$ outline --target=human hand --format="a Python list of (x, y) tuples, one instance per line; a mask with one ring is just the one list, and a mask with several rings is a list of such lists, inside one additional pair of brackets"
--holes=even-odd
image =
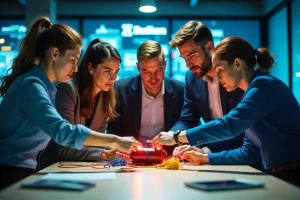
[(112, 146), (115, 146), (119, 151), (124, 152), (128, 154), (129, 154), (133, 151), (137, 151), (138, 146), (142, 146), (142, 144), (135, 139), (135, 138), (131, 136), (127, 137), (122, 137), (116, 136), (116, 138), (113, 144), (115, 144)]
[(100, 157), (100, 160), (104, 160), (109, 161), (115, 158), (122, 158), (127, 162), (131, 161), (130, 156), (129, 156), (126, 154), (118, 152), (116, 148), (110, 148), (108, 149), (103, 151)]
[(205, 154), (205, 152), (201, 149), (194, 146), (187, 145), (184, 145), (176, 147), (173, 151), (173, 155), (177, 157), (178, 157), (182, 155), (186, 152), (188, 151), (192, 151), (193, 150), (203, 154)]
[(104, 160), (108, 161), (113, 159), (114, 158), (115, 158), (117, 151), (117, 149), (115, 148), (109, 148), (108, 150), (104, 150), (101, 155), (100, 158), (100, 160)]
[(192, 151), (188, 151), (183, 154), (183, 159), (188, 160), (186, 161), (193, 162), (199, 164), (209, 164), (209, 161), (208, 154), (204, 154), (194, 150), (190, 150)]
[(164, 145), (171, 146), (177, 143), (175, 142), (173, 132), (169, 131), (171, 132), (160, 132), (157, 136), (152, 139), (152, 146), (155, 147), (160, 147)]

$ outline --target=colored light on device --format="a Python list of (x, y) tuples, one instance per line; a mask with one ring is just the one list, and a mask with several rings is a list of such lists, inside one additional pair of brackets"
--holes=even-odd
[(165, 150), (161, 148), (150, 148), (138, 147), (138, 151), (134, 152), (133, 151), (130, 155), (132, 162), (132, 164), (139, 165), (147, 165), (160, 164), (167, 159), (167, 154)]

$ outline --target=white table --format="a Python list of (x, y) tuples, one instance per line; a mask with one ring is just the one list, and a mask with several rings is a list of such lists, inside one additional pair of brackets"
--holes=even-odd
[[(183, 170), (171, 170), (147, 168), (137, 168), (136, 172), (120, 173), (116, 173), (116, 179), (108, 181), (98, 181), (96, 187), (80, 192), (52, 190), (30, 189), (22, 189), (20, 186), (22, 182), (41, 178), (45, 173), (52, 172), (60, 172), (64, 171), (77, 172), (92, 172), (103, 171), (103, 169), (94, 169), (90, 167), (84, 168), (77, 168), (65, 169), (59, 168), (57, 163), (7, 188), (0, 192), (0, 200), (18, 200), (22, 199), (39, 200), (55, 200), (66, 199), (75, 200), (79, 199), (94, 200), (149, 200), (166, 200), (177, 199), (188, 200), (193, 199), (202, 200), (207, 199), (216, 200), (221, 199), (232, 200), (236, 199), (243, 200), (258, 200), (262, 199), (269, 200), (300, 200), (300, 189), (288, 183), (259, 171), (249, 166), (230, 166), (212, 165), (196, 166), (189, 163), (185, 164)], [(234, 179), (241, 178), (265, 182), (265, 188), (259, 189), (251, 189), (213, 192), (208, 192), (186, 187), (183, 182), (197, 181), (218, 180)], [(112, 170), (118, 170), (118, 168), (112, 168)]]

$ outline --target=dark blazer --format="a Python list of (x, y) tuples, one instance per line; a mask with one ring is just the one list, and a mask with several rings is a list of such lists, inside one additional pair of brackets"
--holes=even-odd
[[(85, 125), (85, 117), (80, 116), (80, 97), (78, 89), (78, 85), (76, 79), (71, 79), (65, 83), (58, 83), (56, 87), (57, 87), (57, 91), (55, 101), (55, 106), (59, 114), (71, 124), (80, 124)], [(58, 161), (64, 160), (77, 161), (99, 161), (102, 153), (107, 147), (99, 148), (88, 147), (84, 146), (79, 150), (74, 148), (62, 146), (56, 143), (52, 140), (50, 140), (49, 144), (41, 155), (41, 168)], [(97, 104), (96, 110), (90, 125), (89, 126), (90, 129), (99, 132), (104, 132), (107, 125), (107, 116), (103, 110), (103, 101), (102, 94), (101, 92)]]
[[(200, 119), (202, 117), (205, 123), (206, 122), (212, 121), (209, 106), (208, 91), (207, 82), (200, 78), (196, 78), (192, 72), (189, 69), (186, 74), (185, 82), (184, 99), (184, 104), (181, 111), (181, 117), (171, 129), (173, 131), (180, 130), (184, 130), (195, 127), (201, 124)], [(231, 92), (227, 92), (225, 88), (220, 84), (220, 96), (222, 107), (223, 114), (225, 115), (239, 103), (242, 97), (244, 92), (239, 88)], [(208, 144), (206, 146), (213, 152), (218, 152), (224, 150), (228, 150), (237, 148), (243, 145), (244, 133), (235, 138), (225, 141)]]
[[(141, 77), (142, 76), (138, 75), (133, 77), (119, 80), (115, 83), (115, 87), (117, 92), (117, 102), (116, 111), (120, 116), (113, 121), (108, 123), (107, 132), (115, 134), (121, 136), (133, 136), (137, 138), (139, 137), (140, 128), (141, 124), (142, 102), (142, 90)], [(164, 97), (164, 130), (167, 131), (172, 127), (179, 118), (181, 109), (183, 103), (184, 87), (184, 83), (170, 78), (165, 76), (164, 81), (165, 92)], [(170, 149), (167, 153), (172, 153)]]

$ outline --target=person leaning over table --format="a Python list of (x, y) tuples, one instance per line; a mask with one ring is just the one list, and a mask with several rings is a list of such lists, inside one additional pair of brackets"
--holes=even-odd
[[(177, 48), (181, 56), (184, 60), (188, 69), (185, 76), (184, 102), (181, 110), (180, 119), (168, 130), (171, 132), (181, 131), (195, 127), (201, 124), (200, 118), (202, 118), (205, 123), (218, 118), (226, 114), (239, 103), (244, 92), (239, 88), (229, 92), (223, 87), (217, 78), (216, 71), (213, 69), (211, 59), (211, 53), (214, 48), (214, 43), (211, 31), (204, 23), (197, 21), (189, 21), (180, 28), (176, 33), (174, 37), (170, 42), (170, 46), (173, 48)], [(228, 140), (210, 143), (202, 146), (203, 153), (213, 153), (236, 148), (243, 144), (244, 133)]]
[[(232, 150), (209, 154), (200, 153), (198, 149), (187, 151), (178, 151), (174, 153), (178, 156), (183, 155), (184, 159), (201, 164), (247, 164), (253, 160), (257, 160), (261, 155), (263, 165), (267, 172), (279, 178), (300, 186), (300, 128), (299, 124), (300, 116), (300, 107), (295, 97), (288, 87), (280, 80), (264, 72), (270, 69), (274, 62), (273, 58), (267, 48), (254, 49), (246, 40), (238, 37), (228, 37), (219, 43), (213, 52), (212, 61), (213, 65), (217, 72), (218, 78), (227, 91), (231, 91), (238, 87), (244, 90), (245, 93), (240, 103), (225, 116), (197, 127), (180, 132), (178, 135), (162, 132), (153, 139), (153, 145), (173, 145), (177, 142), (190, 143), (191, 145), (208, 143), (222, 140), (234, 137), (245, 130), (244, 144), (239, 148)], [(259, 68), (255, 70), (256, 63)], [(241, 162), (244, 158), (245, 162)]]
[[(107, 128), (108, 132), (121, 136), (133, 136), (139, 140), (142, 144), (146, 146), (148, 145), (147, 140), (151, 140), (158, 132), (170, 129), (180, 117), (180, 111), (183, 104), (184, 88), (184, 83), (170, 78), (165, 75), (166, 62), (162, 46), (157, 41), (149, 40), (142, 43), (137, 50), (137, 66), (139, 74), (132, 77), (118, 80), (114, 86), (115, 86), (117, 93), (117, 101), (116, 110), (119, 116), (109, 122)], [(169, 156), (173, 154), (174, 147), (167, 147), (165, 149)]]
[[(19, 53), (12, 63), (12, 73), (2, 78), (2, 84), (0, 88), (0, 94), (3, 98), (0, 107), (0, 148), (1, 188), (28, 176), (34, 173), (38, 165), (39, 157), (51, 138), (56, 142), (65, 146), (69, 146), (80, 149), (82, 145), (101, 146), (109, 145), (127, 153), (136, 150), (140, 143), (132, 137), (123, 137), (96, 132), (80, 124), (74, 125), (63, 119), (56, 110), (54, 106), (55, 100), (56, 89), (52, 83), (55, 81), (66, 82), (77, 69), (77, 62), (80, 55), (80, 51), (82, 44), (81, 36), (69, 26), (61, 24), (52, 24), (49, 19), (45, 17), (41, 17), (35, 21), (22, 41)], [(39, 60), (39, 65), (34, 64), (35, 60)]]
[[(107, 125), (108, 120), (112, 120), (119, 115), (115, 110), (116, 100), (115, 95), (115, 91), (113, 86), (117, 78), (120, 67), (121, 57), (118, 51), (110, 44), (102, 41), (98, 39), (94, 39), (89, 45), (81, 61), (80, 62), (78, 72), (66, 82), (60, 82), (56, 84), (57, 92), (55, 102), (55, 106), (59, 114), (71, 124), (81, 124), (93, 130), (104, 132)], [(41, 157), (40, 167), (41, 169), (59, 161), (91, 161), (110, 160), (116, 157), (122, 157), (129, 160), (128, 156), (117, 152), (115, 148), (101, 147), (90, 147), (84, 146), (79, 150), (75, 148), (63, 146), (58, 144), (51, 139)]]

